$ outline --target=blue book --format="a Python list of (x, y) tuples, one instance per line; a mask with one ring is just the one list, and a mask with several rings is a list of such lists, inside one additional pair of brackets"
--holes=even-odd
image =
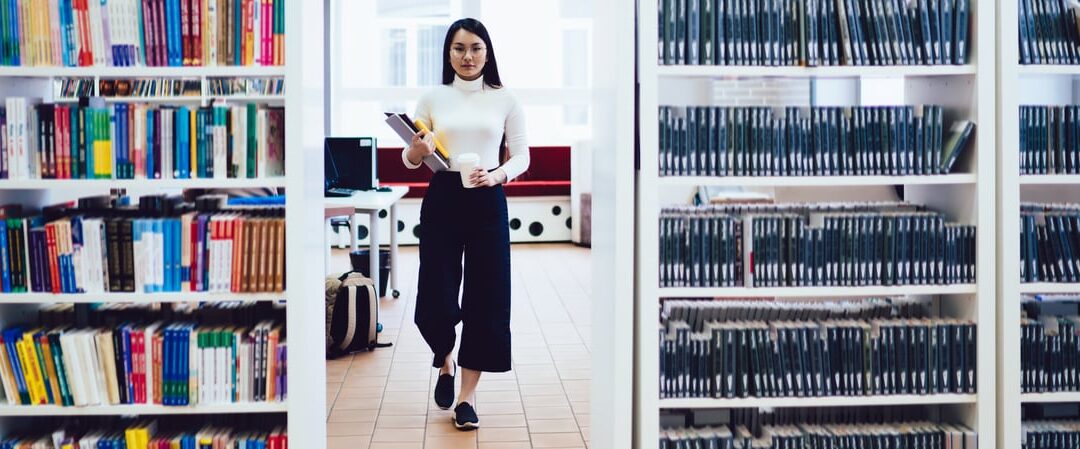
[(124, 362), (125, 378), (127, 382), (127, 397), (129, 403), (134, 404), (135, 393), (134, 384), (131, 377), (133, 372), (132, 347), (131, 342), (131, 325), (125, 325), (122, 329), (122, 338)]
[(163, 368), (162, 372), (163, 384), (163, 405), (177, 405), (174, 397), (175, 379), (174, 373), (176, 364), (176, 351), (175, 325), (170, 325), (165, 330), (163, 334)]
[(19, 17), (16, 1), (9, 1), (9, 27), (11, 31), (9, 43), (14, 56), (12, 65), (17, 66), (21, 66), (21, 56), (18, 44), (18, 37), (21, 36), (21, 32), (17, 18)]
[(182, 255), (184, 242), (182, 240), (182, 221), (178, 218), (172, 219), (173, 237), (173, 289), (172, 291), (178, 292), (182, 290), (183, 281), (182, 266)]
[[(153, 292), (163, 292), (165, 279), (164, 274), (167, 270), (167, 245), (165, 245), (164, 227), (162, 219), (152, 219), (150, 221), (152, 228), (152, 234), (154, 239), (155, 249), (153, 264), (156, 267), (161, 267), (162, 277), (155, 277)], [(159, 248), (159, 245), (164, 247)]]
[(176, 169), (178, 173), (177, 177), (184, 179), (190, 178), (190, 133), (191, 129), (190, 116), (190, 111), (186, 106), (182, 106), (177, 109), (176, 116), (177, 151), (178, 153), (176, 160), (179, 162)]
[(182, 38), (181, 31), (180, 6), (179, 0), (165, 0), (168, 5), (167, 10), (169, 49), (169, 61), (171, 66), (183, 66)]
[(180, 324), (176, 332), (177, 346), (177, 351), (175, 375), (176, 386), (175, 391), (175, 396), (177, 405), (188, 405), (186, 393), (188, 372), (188, 345), (189, 339), (187, 333), (187, 324)]
[(234, 25), (233, 30), (234, 36), (233, 40), (234, 44), (234, 59), (233, 64), (239, 66), (244, 64), (242, 51), (244, 40), (244, 35), (243, 6), (244, 0), (230, 0), (234, 2), (233, 9), (234, 14), (233, 23)]
[(143, 65), (147, 65), (146, 52), (146, 34), (144, 22), (145, 20), (143, 8), (142, 6), (135, 8), (137, 9), (138, 25), (138, 32), (139, 44), (137, 49), (137, 60)]
[[(81, 252), (84, 245), (82, 216), (73, 216), (71, 219), (71, 228), (72, 246), (74, 252)], [(80, 293), (85, 291), (85, 286), (81, 285), (77, 285), (77, 281), (73, 281), (74, 291)], [(78, 274), (73, 271), (73, 276)]]
[(163, 219), (159, 220), (162, 225), (163, 261), (164, 268), (163, 273), (163, 291), (171, 292), (176, 290), (173, 289), (173, 257), (175, 252), (175, 248), (173, 238), (172, 219)]
[(15, 344), (22, 336), (22, 329), (18, 327), (13, 327), (3, 331), (3, 335), (5, 346), (7, 350), (12, 370), (14, 374), (17, 389), (19, 393), (21, 405), (30, 405), (30, 398), (26, 380), (23, 375), (23, 371)]
[(125, 126), (126, 122), (126, 104), (117, 102), (114, 106), (114, 120), (115, 132), (113, 142), (113, 150), (115, 163), (114, 174), (116, 179), (126, 179), (126, 171), (127, 161), (125, 152), (126, 136)]

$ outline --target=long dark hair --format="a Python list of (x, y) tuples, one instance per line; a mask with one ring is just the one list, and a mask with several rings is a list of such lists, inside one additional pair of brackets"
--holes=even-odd
[(442, 84), (447, 85), (452, 84), (456, 74), (450, 61), (450, 50), (454, 35), (462, 29), (477, 35), (482, 39), (486, 47), (486, 63), (482, 71), (483, 82), (493, 88), (501, 88), (502, 84), (499, 74), (493, 45), (486, 27), (478, 20), (470, 18), (456, 20), (449, 28), (445, 38), (442, 57), (443, 61), (443, 69)]

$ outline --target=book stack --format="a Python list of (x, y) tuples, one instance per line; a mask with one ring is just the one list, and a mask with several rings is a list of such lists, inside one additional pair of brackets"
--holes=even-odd
[(796, 1), (774, 0), (658, 0), (658, 62), (662, 65), (749, 65), (772, 66), (962, 65), (968, 62), (968, 42), (970, 34), (970, 0), (814, 0)]
[(1020, 277), (1022, 282), (1080, 282), (1080, 214), (1080, 204), (1054, 204), (1022, 203), (1020, 215)]
[(1079, 298), (1075, 297), (1055, 298), (1039, 297), (1038, 301), (1031, 297), (1025, 297), (1023, 301), (1027, 313), (1021, 319), (1021, 335), (1020, 339), (1022, 380), (1021, 389), (1022, 393), (1039, 393), (1080, 391), (1080, 376), (1077, 371), (1080, 366), (1080, 360), (1077, 356), (1080, 351), (1080, 317), (1073, 315), (1059, 315), (1051, 313), (1041, 313), (1040, 304), (1044, 301), (1068, 301), (1074, 304)]
[(746, 284), (755, 287), (900, 285), (945, 285), (971, 283), (975, 281), (976, 231), (974, 226), (947, 223), (942, 214), (909, 203), (833, 203), (811, 204), (677, 206), (663, 208), (660, 220), (660, 287), (704, 287)]
[(95, 94), (95, 86), (94, 79), (90, 78), (57, 78), (55, 81), (56, 87), (55, 92), (55, 96), (61, 98), (71, 98), (88, 97)]
[(238, 78), (232, 77), (228, 78), (207, 78), (207, 91), (210, 96), (255, 95), (284, 95), (284, 80), (279, 77), (273, 77), (259, 78), (255, 77), (245, 78)]
[(103, 426), (77, 430), (63, 428), (47, 434), (26, 432), (27, 435), (0, 437), (0, 449), (97, 449), (101, 448), (114, 449), (161, 449), (184, 448), (287, 449), (287, 431), (283, 426), (275, 427), (270, 430), (250, 430), (236, 429), (218, 426), (207, 426), (195, 431), (158, 430), (164, 426), (155, 421), (145, 421), (125, 425)]
[[(287, 399), (287, 353), (283, 322), (274, 320), (247, 322), (237, 317), (254, 315), (250, 310), (226, 309), (227, 315), (237, 319), (219, 324), (203, 324), (177, 316), (172, 320), (144, 305), (111, 304), (93, 312), (104, 317), (99, 326), (73, 327), (65, 323), (53, 326), (10, 326), (0, 332), (0, 380), (5, 403), (14, 405), (92, 406), (130, 404), (155, 404), (167, 406), (187, 406), (249, 402), (281, 402)], [(52, 306), (41, 313), (65, 316), (72, 313), (63, 306)]]
[(962, 426), (927, 422), (904, 422), (879, 424), (823, 424), (809, 423), (785, 426), (764, 426), (756, 436), (745, 427), (716, 426), (666, 429), (660, 432), (660, 449), (680, 449), (704, 447), (720, 449), (740, 449), (744, 448), (767, 449), (811, 448), (843, 447), (849, 449), (870, 449), (886, 447), (932, 449), (977, 449), (977, 437), (975, 432)]
[(1020, 64), (1080, 64), (1080, 19), (1077, 6), (1072, 2), (1053, 0), (1018, 0), (1019, 59)]
[(1065, 106), (1039, 105), (1037, 106), (1020, 106), (1019, 140), (1020, 144), (1020, 174), (1080, 174), (1080, 106)]
[(747, 307), (744, 313), (685, 320), (681, 317), (706, 314), (708, 307), (695, 314), (692, 305), (673, 315), (660, 325), (660, 394), (662, 398), (808, 397), (885, 395), (970, 394), (976, 391), (975, 367), (977, 361), (975, 323), (961, 320), (928, 318), (923, 312), (902, 317), (896, 309), (890, 319), (865, 319), (857, 316), (847, 319), (802, 319), (799, 305), (787, 310), (780, 304), (777, 320), (762, 317), (770, 308), (759, 310)]
[(973, 135), (974, 123), (960, 120), (951, 126), (953, 137), (943, 140), (943, 110), (942, 106), (895, 106), (786, 108), (754, 107), (661, 107), (659, 111), (659, 167), (661, 176), (818, 176), (841, 175), (928, 175), (949, 173)]
[(282, 176), (284, 172), (284, 108), (253, 104), (216, 105), (198, 108), (132, 103), (92, 106), (84, 102), (75, 105), (39, 103), (25, 98), (8, 97), (5, 110), (0, 110), (0, 179), (135, 179), (256, 178)]
[(248, 66), (279, 66), (284, 64), (284, 0), (19, 0), (0, 0), (0, 65), (13, 66)]
[(4, 293), (39, 292), (60, 293), (143, 292), (211, 292), (215, 293), (284, 292), (285, 265), (284, 258), (285, 229), (284, 212), (281, 208), (231, 209), (198, 213), (186, 205), (170, 211), (122, 208), (66, 208), (41, 215), (23, 213), (19, 206), (1, 206), (0, 220), (6, 227), (0, 234), (0, 290)]
[(1080, 421), (1070, 420), (1040, 420), (1038, 421), (1026, 421), (1022, 423), (1022, 449), (1055, 449), (1076, 447), (1080, 446)]

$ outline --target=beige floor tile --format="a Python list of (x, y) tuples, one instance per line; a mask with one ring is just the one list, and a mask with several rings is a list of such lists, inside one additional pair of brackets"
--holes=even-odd
[(580, 427), (591, 427), (591, 414), (576, 414), (575, 419)]
[(423, 442), (424, 438), (424, 428), (414, 429), (376, 428), (372, 436), (372, 442)]
[(490, 414), (519, 414), (524, 413), (523, 405), (519, 402), (494, 402), (490, 403), (476, 404), (476, 410), (479, 415)]
[(384, 387), (344, 387), (339, 390), (338, 399), (378, 399), (382, 397), (384, 392)]
[(490, 391), (516, 391), (519, 387), (516, 380), (491, 380), (485, 375), (477, 387), (477, 392)]
[(523, 399), (524, 405), (527, 407), (562, 406), (568, 406), (570, 405), (565, 396), (566, 395), (559, 394), (557, 395), (544, 395), (528, 396)]
[(382, 398), (384, 404), (413, 403), (425, 403), (429, 398), (428, 391), (423, 391), (399, 392), (387, 391)]
[(590, 441), (591, 440), (590, 431), (591, 427), (583, 427), (581, 430), (582, 435), (586, 442)]
[(372, 442), (368, 449), (424, 449), (424, 446), (422, 442)]
[(341, 388), (342, 386), (342, 382), (338, 381), (336, 382), (327, 382), (326, 385), (328, 391), (335, 391)]
[(522, 427), (526, 425), (526, 419), (524, 414), (486, 414), (483, 412), (478, 412), (478, 415), (481, 421), (481, 427), (486, 428), (515, 427)]
[(386, 386), (386, 391), (391, 392), (399, 391), (400, 392), (413, 392), (418, 391), (427, 392), (430, 388), (430, 382), (422, 380), (415, 381), (390, 380)]
[(538, 375), (522, 375), (518, 380), (519, 385), (540, 384), (547, 384), (556, 383), (560, 380), (557, 375), (549, 374), (542, 374)]
[(476, 394), (476, 398), (477, 402), (489, 403), (496, 402), (521, 402), (521, 397), (517, 391), (478, 391)]
[(426, 425), (426, 415), (411, 415), (391, 416), (380, 416), (376, 423), (376, 429), (383, 428), (424, 428)]
[(528, 419), (568, 419), (573, 418), (573, 412), (569, 406), (555, 406), (551, 407), (525, 407), (525, 413)]
[(580, 433), (551, 433), (547, 434), (532, 434), (532, 443), (534, 448), (565, 448), (584, 447), (584, 442)]
[(520, 393), (523, 398), (526, 398), (532, 396), (555, 395), (565, 395), (562, 385), (558, 383), (553, 383), (551, 384), (528, 384), (520, 386)]
[(476, 432), (458, 432), (462, 435), (452, 436), (433, 436), (426, 439), (424, 449), (476, 449), (477, 445)]
[(425, 436), (429, 438), (435, 436), (455, 436), (461, 433), (462, 431), (457, 429), (447, 417), (436, 421), (429, 420), (427, 424)]
[(378, 415), (378, 410), (371, 409), (365, 410), (353, 410), (339, 409), (335, 408), (331, 413), (327, 422), (335, 423), (346, 422), (375, 422)]
[(529, 430), (525, 427), (494, 428), (482, 427), (478, 430), (477, 441), (482, 442), (503, 442), (530, 441)]
[(338, 398), (334, 404), (334, 410), (378, 410), (381, 406), (382, 402), (381, 398)]
[(424, 414), (427, 409), (427, 405), (423, 403), (399, 403), (397, 404), (384, 404), (380, 410), (381, 415), (399, 416), (404, 415), (415, 415)]
[(347, 376), (343, 385), (343, 388), (365, 387), (381, 387), (385, 386), (387, 378), (385, 376), (377, 377), (368, 377), (364, 376), (358, 377), (351, 377)]
[(327, 437), (327, 449), (366, 449), (369, 447), (371, 436), (369, 435), (365, 435), (361, 436), (349, 436)]
[(426, 362), (427, 366), (429, 366), (434, 356), (429, 352), (404, 352), (400, 350), (394, 355), (394, 361), (421, 362)]
[(591, 412), (591, 401), (571, 401), (570, 405), (573, 410), (574, 414), (587, 414)]
[(571, 433), (580, 430), (574, 419), (528, 419), (528, 429), (532, 433)]
[(591, 370), (587, 369), (568, 369), (568, 370), (559, 371), (559, 375), (562, 380), (591, 380)]
[(530, 442), (478, 442), (478, 449), (532, 449), (532, 446)]
[(370, 436), (374, 430), (374, 422), (341, 422), (337, 423), (327, 423), (327, 433), (328, 437), (333, 436), (359, 436), (366, 435)]

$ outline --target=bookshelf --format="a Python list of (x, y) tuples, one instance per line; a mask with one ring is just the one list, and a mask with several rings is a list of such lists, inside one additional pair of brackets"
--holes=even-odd
[[(17, 203), (36, 207), (125, 188), (132, 197), (147, 193), (176, 193), (185, 188), (238, 188), (271, 187), (285, 188), (285, 254), (322, 254), (321, 234), (303, 231), (323, 228), (316, 206), (321, 203), (321, 158), (308, 158), (312, 148), (321, 149), (323, 97), (302, 92), (322, 92), (323, 3), (288, 2), (285, 6), (285, 54), (290, 55), (283, 66), (130, 67), (0, 67), (0, 98), (23, 96), (54, 103), (66, 100), (55, 96), (56, 79), (72, 77), (92, 79), (96, 87), (101, 79), (166, 78), (191, 78), (201, 80), (202, 91), (200, 96), (106, 99), (167, 104), (206, 103), (212, 100), (268, 103), (286, 106), (284, 157), (290, 162), (285, 176), (253, 179), (69, 180), (40, 179), (28, 180), (0, 180), (0, 204)], [(40, 418), (79, 416), (146, 416), (162, 421), (173, 415), (252, 415), (259, 419), (273, 417), (287, 423), (290, 442), (294, 447), (325, 448), (325, 379), (323, 352), (324, 312), (304, 305), (318, 289), (323, 277), (321, 264), (287, 263), (284, 278), (288, 288), (282, 293), (198, 293), (0, 294), (0, 328), (17, 323), (33, 324), (38, 308), (55, 303), (84, 303), (119, 304), (256, 301), (281, 303), (285, 310), (285, 327), (289, 347), (288, 366), (307, 368), (290, 370), (287, 382), (288, 398), (285, 402), (230, 403), (189, 406), (133, 405), (69, 407), (51, 406), (0, 406), (0, 434), (47, 421)], [(207, 80), (218, 78), (278, 78), (291, 88), (282, 95), (209, 95)]]
[[(995, 437), (995, 265), (995, 203), (994, 190), (996, 148), (995, 121), (995, 9), (992, 2), (971, 2), (970, 64), (963, 65), (927, 66), (836, 66), (808, 67), (714, 66), (666, 66), (657, 63), (658, 3), (652, 0), (638, 3), (638, 94), (639, 162), (636, 185), (637, 280), (635, 302), (635, 378), (634, 437), (637, 448), (657, 447), (663, 411), (677, 409), (860, 407), (885, 407), (899, 405), (921, 405), (931, 409), (932, 416), (966, 425), (978, 433), (979, 449), (997, 448)], [(936, 316), (968, 320), (976, 323), (978, 392), (971, 394), (737, 398), (733, 399), (660, 399), (658, 344), (659, 302), (666, 298), (852, 298), (900, 295), (934, 298)], [(977, 281), (972, 284), (835, 287), (802, 287), (660, 288), (658, 243), (660, 208), (672, 204), (685, 204), (696, 186), (742, 187), (774, 194), (778, 202), (825, 202), (875, 199), (903, 199), (943, 213), (949, 221), (977, 227)], [(689, 177), (659, 176), (658, 106), (712, 106), (720, 96), (710, 91), (709, 83), (734, 79), (754, 81), (775, 78), (805, 80), (810, 86), (811, 106), (844, 106), (877, 105), (864, 100), (860, 85), (866, 80), (878, 78), (899, 79), (903, 87), (902, 105), (939, 104), (945, 108), (945, 129), (956, 120), (967, 119), (976, 123), (976, 135), (952, 173), (944, 175), (904, 176), (849, 176)]]
[(1064, 174), (1021, 175), (1020, 158), (1020, 105), (1080, 105), (1080, 65), (1026, 65), (1020, 63), (1019, 0), (1002, 0), (998, 2), (999, 14), (999, 77), (997, 81), (997, 93), (999, 101), (998, 140), (998, 182), (996, 192), (999, 207), (997, 272), (1001, 274), (997, 280), (998, 298), (998, 342), (999, 352), (997, 429), (1001, 447), (1019, 447), (1023, 441), (1022, 406), (1026, 404), (1080, 404), (1080, 394), (1074, 392), (1052, 393), (1022, 393), (1021, 325), (1020, 295), (1041, 293), (1080, 294), (1080, 284), (1039, 282), (1026, 284), (1019, 279), (1021, 250), (1020, 243), (1020, 204), (1024, 202), (1049, 202), (1072, 203), (1080, 202), (1080, 176)]

